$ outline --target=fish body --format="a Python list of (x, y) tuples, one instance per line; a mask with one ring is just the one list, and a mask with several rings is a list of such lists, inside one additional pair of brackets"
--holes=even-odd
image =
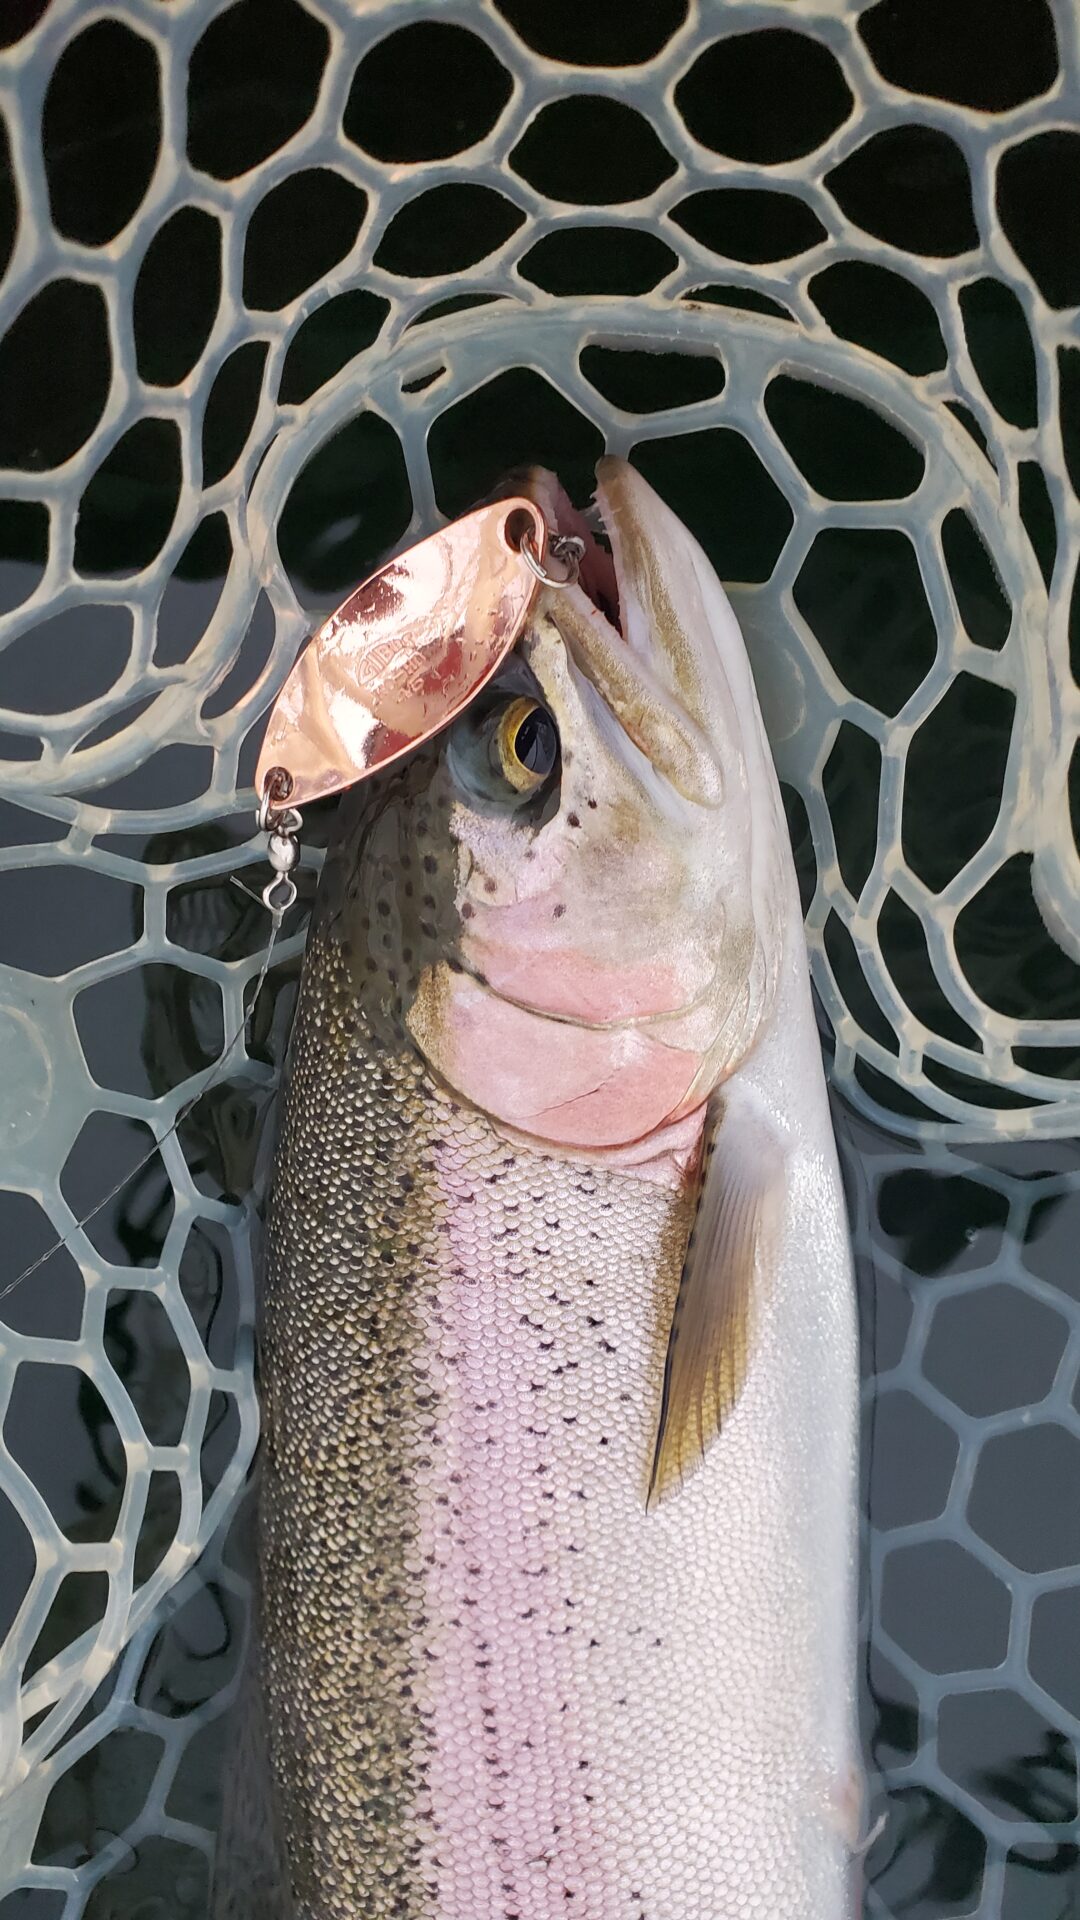
[(284, 1853), (282, 1913), (315, 1920), (840, 1920), (858, 1811), (852, 1726), (855, 1355), (849, 1252), (790, 852), (748, 665), (729, 607), (699, 548), (629, 467), (603, 462), (598, 490), (615, 566), (596, 548), (577, 589), (542, 595), (517, 653), (479, 711), (349, 797), (324, 873), (298, 1007), (271, 1206), (262, 1349), (265, 1443), (260, 1507), (261, 1681)]

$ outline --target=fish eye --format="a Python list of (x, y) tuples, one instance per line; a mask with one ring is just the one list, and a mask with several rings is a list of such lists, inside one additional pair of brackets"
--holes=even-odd
[(560, 750), (558, 728), (552, 715), (540, 701), (527, 695), (506, 696), (504, 692), (486, 700), (481, 699), (457, 720), (450, 734), (450, 765), (457, 780), (473, 799), (503, 808), (518, 809), (548, 789), (559, 768)]
[(513, 700), (503, 709), (494, 731), (494, 743), (500, 770), (516, 792), (525, 793), (534, 791), (550, 777), (557, 761), (559, 744), (557, 728), (551, 714), (536, 701), (521, 697)]

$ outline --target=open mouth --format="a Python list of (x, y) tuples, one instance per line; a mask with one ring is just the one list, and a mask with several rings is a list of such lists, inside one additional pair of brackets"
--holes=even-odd
[(531, 499), (541, 510), (551, 533), (577, 537), (584, 545), (579, 567), (578, 584), (591, 603), (605, 618), (616, 632), (621, 633), (618, 579), (610, 541), (605, 527), (599, 488), (592, 508), (587, 513), (576, 508), (558, 478), (543, 467), (517, 469), (507, 475), (493, 497), (517, 495)]

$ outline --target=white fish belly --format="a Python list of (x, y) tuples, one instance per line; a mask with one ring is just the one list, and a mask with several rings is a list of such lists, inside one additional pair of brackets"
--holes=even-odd
[(653, 1513), (644, 1509), (686, 1204), (630, 1178), (522, 1154), (488, 1185), (451, 1135), (442, 1151), (448, 1214), (446, 1278), (437, 1288), (438, 1354), (428, 1372), (440, 1403), (439, 1439), (416, 1483), (427, 1616), (436, 1628), (416, 1683), (427, 1761), (426, 1874), (440, 1920), (549, 1920), (575, 1913), (593, 1920), (833, 1920), (846, 1912), (851, 1809), (852, 1516), (855, 1360), (850, 1283), (840, 1192), (827, 1116), (819, 1141), (791, 1140), (788, 1213), (779, 1267), (761, 1301), (750, 1372), (741, 1400), (699, 1472)]

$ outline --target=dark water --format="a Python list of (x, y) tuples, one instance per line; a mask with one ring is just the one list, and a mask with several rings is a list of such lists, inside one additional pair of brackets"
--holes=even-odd
[[(1080, 1912), (1077, 1746), (1080, 1728), (1080, 1153), (1073, 1143), (926, 1149), (869, 1125), (836, 1096), (835, 1115), (855, 1231), (865, 1400), (861, 1710), (873, 1805), (888, 1821), (867, 1855), (867, 1916), (1066, 1920)], [(246, 1633), (244, 1514), (137, 1644), (125, 1714), (56, 1784), (34, 1848), (37, 1867), (103, 1866), (83, 1905), (44, 1883), (0, 1898), (0, 1917), (199, 1920), (230, 1728), (227, 1693)], [(108, 689), (132, 644), (124, 578), (157, 553), (178, 499), (179, 458), (172, 424), (150, 419), (131, 431), (86, 488), (74, 548), (75, 567), (102, 580), (100, 604), (55, 614), (0, 655), (0, 705), (57, 714)], [(218, 985), (181, 963), (184, 953), (230, 961), (259, 952), (266, 920), (220, 875), (181, 879), (168, 899), (166, 929), (179, 954), (90, 984), (74, 1001), (76, 1034), (92, 1076), (105, 1091), (154, 1098), (218, 1058), (225, 1028)], [(53, 219), (90, 248), (120, 231), (150, 178), (162, 130), (151, 67), (115, 9), (103, 32), (79, 44), (52, 90), (44, 128)], [(931, 665), (937, 640), (912, 546), (895, 529), (862, 526), (821, 532), (797, 578), (794, 601), (844, 685), (886, 715), (895, 715)], [(244, 1), (221, 14), (190, 69), (188, 142), (192, 164), (227, 180), (272, 152), (308, 119), (325, 56), (324, 28), (292, 0)], [(400, 539), (412, 508), (398, 440), (387, 423), (363, 414), (302, 470), (279, 524), (280, 556), (300, 602), (313, 613), (337, 600)], [(916, 876), (939, 890), (983, 843), (996, 820), (1015, 707), (1008, 688), (963, 674), (922, 728), (909, 753), (902, 853)], [(0, 340), (0, 462), (21, 476), (77, 451), (105, 402), (109, 353), (103, 302), (76, 277), (59, 283)], [(870, 9), (863, 30), (881, 70), (899, 84), (1000, 112), (1053, 81), (1054, 34), (1043, 6), (954, 7), (951, 30), (912, 0)], [(454, 87), (445, 86), (447, 44), (424, 27), (406, 52), (391, 35), (344, 107), (347, 136), (379, 160), (433, 160), (486, 133), (506, 98), (503, 69), (456, 28)], [(439, 508), (459, 513), (524, 459), (552, 465), (583, 500), (601, 443), (596, 427), (533, 371), (495, 378), (438, 417), (429, 446)], [(106, 1541), (116, 1526), (125, 1462), (103, 1399), (77, 1367), (25, 1363), (4, 1420), (4, 1438), (73, 1541)], [(700, 537), (726, 580), (766, 581), (792, 525), (791, 506), (747, 440), (723, 429), (649, 442), (634, 458)], [(134, 880), (45, 863), (0, 871), (0, 962), (42, 983), (139, 940), (147, 903)], [(1080, 976), (1042, 926), (1022, 853), (997, 872), (956, 924), (957, 954), (976, 992), (1008, 1017), (1077, 1017)], [(132, 295), (133, 348), (142, 378), (167, 390), (186, 378), (209, 338), (221, 287), (220, 227), (194, 205), (153, 237)], [(763, 92), (773, 54), (751, 33), (736, 60), (699, 73), (682, 109), (698, 135), (781, 162), (795, 123), (827, 132), (843, 109), (828, 61)], [(902, 492), (911, 449), (867, 411), (777, 380), (770, 392), (770, 422), (807, 476), (833, 493), (851, 473), (863, 498)], [(932, 306), (899, 272), (838, 259), (814, 279), (814, 301), (832, 329), (919, 376), (943, 365), (945, 349)], [(254, 222), (243, 272), (252, 309), (274, 310), (352, 242), (358, 211), (351, 193), (308, 179)], [(186, 1365), (153, 1294), (117, 1283), (106, 1302), (104, 1348), (152, 1440), (175, 1440), (189, 1392)], [(521, 165), (554, 194), (587, 169), (599, 200), (648, 190), (657, 154), (616, 115), (604, 127), (567, 101)], [(616, 227), (557, 231), (535, 243), (522, 273), (554, 295), (644, 291), (667, 269), (658, 235)], [(646, 59), (682, 19), (685, 8), (505, 4), (499, 11), (543, 52), (594, 61)], [(251, 1193), (270, 1086), (249, 1079), (220, 1084), (181, 1125), (183, 1153), (209, 1203)], [(1051, 135), (1050, 197), (1032, 156), (1009, 166), (1001, 205), (1011, 241), (1054, 301), (1072, 299), (1075, 245), (1054, 221), (1076, 158), (1066, 136)], [(1023, 314), (1006, 286), (987, 277), (965, 292), (965, 322), (982, 381), (1007, 419), (1034, 420), (1034, 360)], [(881, 753), (869, 733), (845, 721), (823, 774), (844, 883), (857, 896), (873, 857)], [(301, 405), (380, 333), (387, 302), (361, 285), (311, 313), (286, 357), (280, 396)], [(156, 624), (157, 663), (181, 665), (217, 607), (232, 557), (222, 514), (208, 513), (171, 576)], [(181, 1257), (181, 1288), (212, 1361), (232, 1364), (241, 1295), (235, 1240), (210, 1217), (195, 1219)], [(887, 202), (890, 180), (929, 183), (899, 254), (969, 219), (946, 153), (925, 140), (848, 176), (851, 217)], [(93, 1246), (119, 1271), (154, 1269), (173, 1215), (172, 1186), (155, 1154), (89, 1226)], [(435, 276), (457, 269), (486, 220), (496, 238), (506, 206), (470, 199), (399, 218), (382, 244), (390, 271)], [(705, 362), (592, 347), (581, 357), (584, 375), (610, 404), (634, 415), (704, 397)], [(942, 544), (964, 626), (979, 647), (1001, 648), (1012, 612), (969, 517), (948, 520)], [(934, 980), (920, 923), (893, 895), (878, 929), (885, 962), (912, 1012), (946, 1038), (972, 1038)], [(62, 1191), (79, 1212), (137, 1163), (150, 1136), (102, 1102), (65, 1158)], [(256, 338), (225, 362), (201, 430), (206, 483), (229, 471), (250, 426), (266, 352)], [(250, 817), (242, 802), (210, 822), (113, 831), (97, 844), (158, 869), (240, 846)], [(0, 1305), (0, 1324), (62, 1341), (77, 1338), (85, 1297), (77, 1262), (65, 1252)], [(167, 744), (123, 780), (88, 796), (137, 813), (181, 807), (206, 786), (208, 748)], [(50, 535), (43, 509), (22, 496), (0, 501), (0, 609), (21, 604), (41, 577)], [(35, 1670), (101, 1616), (102, 1575), (66, 1579), (27, 1665)], [(34, 1260), (50, 1241), (47, 1220), (31, 1196), (0, 1190), (1, 1277)], [(836, 980), (868, 1033), (897, 1047), (837, 917), (824, 934)], [(251, 1024), (254, 1060), (280, 1064), (297, 968), (276, 966)], [(0, 1495), (0, 1631), (6, 1631), (34, 1569), (29, 1539)], [(139, 1544), (138, 1578), (156, 1566), (176, 1527), (176, 1478), (157, 1474)], [(32, 854), (66, 830), (25, 805), (0, 800), (0, 843)], [(223, 713), (262, 670), (274, 623), (257, 601), (234, 679), (215, 696)], [(1021, 506), (1040, 564), (1053, 564), (1054, 513), (1034, 467)], [(745, 244), (741, 211), (687, 213), (719, 251)], [(212, 1487), (236, 1438), (218, 1396), (202, 1464)], [(775, 299), (716, 281), (699, 298), (785, 316)], [(121, 1838), (156, 1792), (165, 1829), (132, 1847)], [(793, 842), (810, 885), (813, 859), (802, 802), (788, 795)], [(0, 23), (14, 44), (44, 8), (19, 0)], [(1075, 1080), (1077, 1050), (1025, 1063)], [(0, 222), (15, 228), (10, 170), (0, 165)], [(0, 747), (14, 761), (33, 753), (26, 734), (6, 733)], [(486, 294), (433, 301), (431, 324)], [(406, 74), (417, 106), (404, 132), (399, 100)], [(787, 212), (761, 201), (760, 222), (778, 233)], [(890, 1104), (889, 1084), (867, 1068), (864, 1086)]]

